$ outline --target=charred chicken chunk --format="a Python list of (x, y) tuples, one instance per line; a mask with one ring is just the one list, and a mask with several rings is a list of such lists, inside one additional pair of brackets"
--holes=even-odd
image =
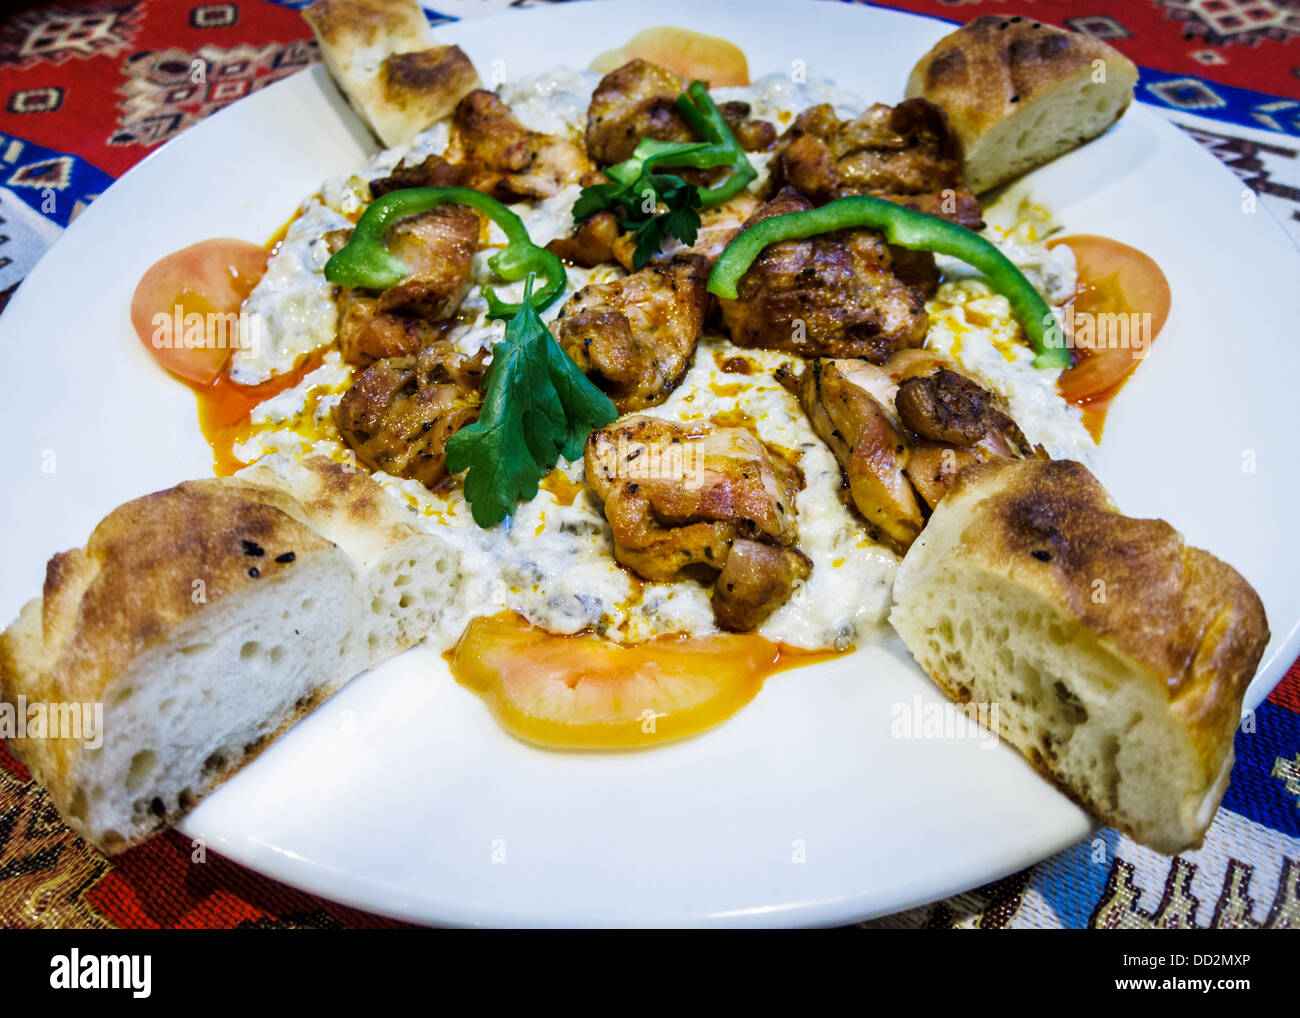
[(813, 107), (799, 116), (779, 146), (772, 173), (775, 182), (790, 185), (819, 204), (847, 195), (869, 194), (976, 229), (983, 228), (980, 205), (962, 184), (959, 145), (941, 108), (922, 98), (913, 98), (892, 107), (878, 103), (853, 120), (840, 121), (828, 103)]
[(363, 367), (379, 359), (413, 355), (425, 344), (433, 341), (436, 336), (434, 326), (422, 319), (381, 311), (379, 307), (379, 298), (361, 290), (346, 288), (338, 295), (339, 314), (338, 337), (344, 361)]
[(602, 210), (582, 222), (571, 236), (553, 239), (545, 245), (548, 250), (572, 264), (588, 267), (615, 260), (615, 246), (620, 238), (620, 227), (614, 213), (608, 210)]
[(747, 151), (759, 151), (771, 147), (777, 140), (776, 126), (768, 120), (750, 118), (751, 106), (743, 101), (729, 101), (719, 104), (719, 111), (731, 129), (738, 143)]
[[(689, 83), (682, 75), (640, 58), (635, 58), (606, 75), (596, 87), (589, 106), (585, 138), (587, 151), (592, 160), (603, 166), (613, 165), (631, 157), (642, 138), (664, 141), (690, 141), (695, 139), (687, 123), (677, 110), (676, 101)], [(719, 110), (741, 146), (749, 150), (765, 149), (776, 141), (776, 129), (769, 121), (749, 118), (751, 107), (745, 102), (731, 101), (720, 104)]]
[(681, 75), (640, 58), (636, 58), (605, 75), (594, 90), (588, 111), (585, 137), (587, 152), (592, 160), (605, 167), (629, 159), (642, 138), (666, 141), (688, 141), (692, 139), (690, 128), (676, 109), (676, 100), (687, 84)]
[[(386, 240), (389, 249), (405, 263), (411, 273), (408, 278), (379, 294), (364, 289), (342, 288), (338, 297), (339, 320), (338, 337), (345, 361), (363, 366), (381, 358), (412, 355), (437, 336), (432, 325), (454, 317), (472, 282), (472, 262), (480, 234), (480, 216), (465, 206), (448, 205), (399, 220), (389, 231)], [(347, 237), (332, 238), (340, 247)]]
[(733, 543), (715, 583), (711, 601), (715, 619), (720, 628), (735, 631), (747, 631), (757, 627), (790, 598), (796, 582), (806, 579), (811, 571), (811, 561), (798, 550), (778, 547), (751, 540), (737, 539)]
[(589, 284), (568, 300), (557, 319), (556, 337), (563, 350), (612, 398), (620, 412), (639, 410), (662, 402), (680, 382), (691, 362), (703, 325), (707, 296), (707, 265), (700, 256), (684, 255), (608, 283)]
[(782, 384), (795, 393), (817, 434), (827, 443), (845, 472), (852, 500), (877, 538), (900, 552), (905, 551), (922, 528), (926, 516), (948, 492), (958, 472), (966, 466), (996, 459), (1046, 455), (1040, 448), (1033, 448), (993, 394), (927, 351), (915, 350), (898, 354), (882, 368), (859, 361), (815, 360), (798, 377), (785, 368), (777, 375)]
[[(738, 624), (764, 616), (777, 606), (777, 594), (808, 572), (785, 556), (765, 556), (748, 548), (728, 574), (728, 559), (737, 542), (750, 542), (787, 552), (798, 537), (793, 500), (803, 481), (798, 469), (765, 446), (750, 430), (707, 422), (681, 424), (645, 416), (632, 416), (589, 435), (584, 458), (587, 485), (602, 501), (612, 532), (616, 559), (644, 579), (661, 582), (677, 579), (683, 571), (730, 575), (733, 588), (722, 592), (720, 624)], [(755, 574), (770, 567), (780, 573), (763, 581)]]
[(416, 166), (398, 168), (389, 176), (371, 182), (371, 193), (377, 198), (395, 189), (426, 186), (464, 186), (477, 189), (503, 202), (551, 198), (570, 183), (578, 182), (591, 167), (580, 147), (563, 138), (528, 130), (517, 120), (507, 105), (491, 91), (477, 90), (463, 97), (453, 115), (450, 142), (444, 155), (431, 156)]
[(902, 423), (922, 438), (960, 446), (973, 446), (985, 439), (1001, 440), (1010, 456), (1015, 449), (1021, 457), (1029, 453), (1028, 443), (1014, 422), (997, 407), (994, 395), (960, 373), (940, 366), (932, 374), (905, 378), (900, 382), (896, 399), (896, 407)]
[(911, 454), (908, 472), (910, 482), (931, 510), (950, 490), (958, 472), (967, 466), (1000, 458), (1046, 457), (1045, 451), (1030, 444), (1012, 418), (1006, 414), (996, 396), (964, 375), (944, 365), (905, 360), (897, 364), (892, 361), (885, 366), (900, 381), (895, 401), (900, 421), (908, 433)]
[(872, 537), (900, 552), (905, 550), (920, 532), (925, 518), (906, 473), (910, 452), (892, 405), (895, 383), (883, 369), (861, 361), (817, 359), (797, 376), (784, 369), (777, 378), (797, 396), (815, 432), (828, 446), (846, 474), (851, 499), (866, 522)]
[(445, 321), (456, 313), (472, 282), (472, 262), (480, 236), (480, 216), (473, 210), (461, 205), (442, 205), (427, 212), (401, 219), (387, 232), (386, 245), (389, 251), (403, 261), (410, 271), (408, 278), (384, 291), (378, 301), (378, 310), (417, 316), (431, 322)]
[(486, 351), (470, 357), (457, 352), (451, 344), (441, 340), (424, 348), (416, 357), (383, 358), (360, 373), (334, 410), (335, 423), (360, 460), (372, 469), (415, 479), (432, 489), (446, 478), (445, 446), (451, 435), (478, 418), (481, 401), (481, 386)]
[[(894, 253), (876, 230), (853, 229), (769, 245), (740, 280), (737, 299), (720, 301), (723, 320), (734, 343), (741, 346), (785, 350), (806, 356), (861, 357), (880, 364), (894, 351), (922, 344), (928, 327), (925, 286), (902, 279), (894, 269)], [(790, 188), (785, 188), (747, 220), (746, 228), (772, 216), (811, 208), (809, 201)], [(908, 261), (906, 274), (916, 279), (915, 263)]]

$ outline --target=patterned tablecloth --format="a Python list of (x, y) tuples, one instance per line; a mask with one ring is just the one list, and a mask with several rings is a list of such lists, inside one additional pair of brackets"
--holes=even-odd
[[(89, 0), (29, 6), (0, 19), (0, 308), (73, 217), (134, 163), (208, 114), (317, 60), (316, 49), (293, 0), (203, 4), (192, 0)], [(1239, 731), (1231, 787), (1202, 849), (1169, 859), (1109, 829), (1034, 867), (966, 894), (865, 924), (873, 927), (1300, 926), (1300, 667), (1296, 666)], [(1227, 165), (1300, 242), (1300, 0), (898, 0), (884, 5), (962, 21), (984, 12), (1025, 14), (1106, 39), (1142, 66), (1138, 97), (1170, 118)], [(16, 927), (371, 927), (400, 925), (283, 887), (209, 853), (199, 864), (188, 841), (170, 832), (110, 863), (65, 828), (48, 799), (0, 742), (0, 924)], [(486, 14), (522, 4), (505, 0), (433, 0), (434, 21)], [(207, 66), (202, 84), (190, 80), (195, 59)]]

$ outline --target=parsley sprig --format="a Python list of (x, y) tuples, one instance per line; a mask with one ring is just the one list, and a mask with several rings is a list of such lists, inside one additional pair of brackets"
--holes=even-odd
[(468, 471), (463, 487), (475, 522), (482, 528), (492, 527), (513, 511), (518, 501), (530, 501), (537, 494), (539, 482), (556, 463), (558, 454), (571, 461), (581, 456), (588, 433), (613, 421), (618, 413), (609, 398), (594, 386), (560, 347), (531, 304), (533, 276), (529, 274), (520, 310), (508, 321), (503, 340), (495, 344), (486, 376), (484, 404), (478, 420), (454, 434), (446, 445), (446, 462), (452, 472)]
[[(604, 170), (611, 182), (584, 188), (572, 211), (576, 224), (607, 208), (613, 211), (620, 225), (636, 237), (633, 266), (641, 269), (671, 235), (687, 246), (694, 243), (701, 223), (698, 209), (724, 203), (758, 176), (702, 82), (695, 80), (676, 102), (683, 117), (705, 141), (684, 143), (641, 139), (631, 158)], [(675, 174), (662, 172), (662, 168), (714, 168), (732, 166), (732, 173), (717, 187), (702, 190)]]

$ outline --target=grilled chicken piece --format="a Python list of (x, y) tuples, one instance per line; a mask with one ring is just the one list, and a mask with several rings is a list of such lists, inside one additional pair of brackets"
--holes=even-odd
[(913, 373), (901, 379), (894, 403), (902, 426), (910, 432), (909, 441), (912, 451), (907, 475), (918, 493), (932, 510), (950, 489), (958, 472), (966, 466), (1002, 458), (1047, 457), (1044, 451), (1031, 445), (1012, 418), (1003, 411), (995, 395), (960, 373), (942, 365), (927, 373)]
[(1002, 455), (1027, 456), (1032, 450), (1015, 422), (998, 408), (994, 395), (958, 372), (940, 366), (933, 374), (908, 377), (901, 381), (896, 398), (896, 406), (901, 422), (921, 437), (958, 446), (973, 446), (985, 440), (993, 441)]
[(475, 188), (503, 202), (551, 198), (569, 184), (579, 181), (591, 168), (582, 148), (564, 138), (528, 130), (517, 120), (507, 105), (491, 91), (477, 90), (463, 97), (453, 115), (450, 141), (444, 156), (431, 156), (414, 167), (398, 167), (391, 175), (371, 182), (371, 193), (376, 198), (396, 189), (424, 186), (465, 186)]
[[(654, 581), (673, 581), (685, 570), (719, 571), (730, 576), (734, 589), (722, 591), (720, 624), (744, 622), (767, 614), (778, 604), (777, 595), (808, 571), (784, 556), (772, 559), (750, 549), (741, 551), (744, 558), (728, 571), (728, 557), (737, 543), (750, 541), (782, 552), (793, 547), (797, 534), (793, 500), (803, 481), (798, 469), (768, 448), (748, 429), (703, 422), (681, 424), (645, 416), (633, 416), (590, 434), (585, 451), (586, 483), (601, 500), (613, 534), (615, 558), (643, 578)], [(771, 568), (778, 572), (763, 583), (755, 573)]]
[[(585, 138), (588, 156), (603, 167), (629, 159), (642, 138), (666, 141), (698, 141), (677, 109), (676, 102), (689, 83), (682, 75), (640, 58), (635, 58), (606, 75), (596, 87), (589, 106)], [(776, 141), (776, 127), (768, 121), (750, 118), (750, 105), (743, 102), (731, 101), (720, 104), (719, 110), (741, 146), (748, 150), (766, 149)]]
[(640, 58), (636, 58), (605, 75), (594, 90), (588, 111), (585, 137), (587, 152), (591, 159), (602, 166), (612, 165), (630, 158), (642, 137), (665, 141), (690, 141), (693, 137), (689, 127), (676, 109), (676, 100), (687, 84), (681, 75)]
[[(607, 210), (598, 213), (587, 220), (569, 237), (557, 238), (546, 245), (547, 249), (569, 262), (588, 267), (616, 261), (629, 272), (636, 271), (634, 263), (636, 240), (630, 231), (621, 231), (614, 213)], [(701, 211), (701, 222), (695, 242), (689, 247), (670, 237), (662, 249), (651, 257), (650, 264), (661, 263), (685, 254), (701, 255), (709, 268), (761, 204), (758, 199), (745, 192), (725, 203)]]
[[(448, 205), (397, 221), (387, 234), (387, 247), (411, 269), (410, 277), (379, 294), (364, 289), (342, 288), (338, 296), (340, 349), (346, 361), (362, 366), (383, 358), (412, 355), (437, 337), (433, 324), (453, 318), (472, 283), (472, 262), (480, 234), (480, 216), (466, 206)], [(348, 237), (335, 230), (331, 246), (341, 247)]]
[[(545, 245), (548, 250), (570, 263), (586, 267), (592, 267), (599, 264), (616, 261), (615, 248), (620, 239), (620, 227), (613, 212), (605, 210), (595, 214), (583, 222), (571, 236), (553, 239)], [(635, 241), (630, 245), (635, 248)]]
[(829, 103), (815, 106), (801, 114), (782, 141), (772, 167), (772, 179), (779, 185), (790, 185), (819, 204), (847, 195), (866, 194), (878, 196), (974, 229), (984, 228), (979, 203), (962, 183), (959, 146), (942, 109), (924, 98), (913, 98), (892, 107), (877, 103), (852, 121), (840, 122)]
[(484, 348), (471, 355), (463, 354), (452, 342), (440, 341), (423, 346), (415, 359), (418, 383), (425, 386), (447, 384), (455, 385), (468, 392), (474, 393), (481, 392), (490, 352)]
[(790, 598), (796, 582), (807, 578), (811, 571), (811, 562), (802, 552), (738, 538), (733, 543), (716, 581), (711, 601), (715, 619), (720, 628), (735, 631), (747, 631), (757, 627)]
[[(926, 286), (900, 278), (894, 270), (894, 253), (876, 230), (855, 229), (769, 245), (740, 280), (737, 300), (720, 300), (723, 321), (736, 345), (791, 351), (805, 356), (860, 357), (880, 364), (899, 349), (921, 345), (929, 323), (925, 308)], [(787, 187), (748, 219), (746, 229), (771, 216), (811, 208), (810, 201)], [(914, 261), (907, 261), (906, 272), (914, 281), (918, 276)]]
[(334, 410), (335, 423), (360, 460), (370, 468), (417, 480), (432, 489), (446, 478), (445, 446), (450, 436), (479, 417), (485, 350), (471, 357), (459, 353), (449, 342), (441, 341), (428, 345), (415, 357), (385, 358), (362, 370)]
[(414, 355), (422, 346), (436, 339), (436, 329), (425, 320), (379, 310), (379, 298), (363, 290), (343, 288), (338, 299), (339, 313), (338, 337), (344, 361), (363, 367), (379, 359)]
[(958, 472), (966, 466), (1001, 458), (1047, 457), (1041, 447), (1034, 448), (992, 394), (929, 351), (909, 350), (894, 356), (882, 368), (859, 361), (821, 359), (811, 362), (799, 377), (783, 367), (777, 379), (798, 397), (816, 432), (826, 442), (845, 471), (852, 500), (873, 531), (872, 536), (903, 553), (921, 530), (925, 517), (949, 491)]
[(914, 541), (925, 521), (907, 474), (910, 452), (892, 405), (897, 386), (883, 369), (861, 361), (817, 359), (796, 377), (787, 368), (778, 373), (778, 380), (797, 396), (816, 433), (828, 445), (846, 474), (851, 499), (867, 523), (871, 536), (901, 553)]
[(768, 120), (750, 118), (751, 106), (743, 101), (730, 101), (719, 104), (719, 111), (731, 129), (738, 143), (747, 151), (760, 151), (771, 147), (777, 140), (776, 126)]
[(445, 321), (456, 313), (472, 282), (472, 261), (480, 238), (481, 220), (474, 210), (462, 205), (442, 205), (424, 213), (402, 219), (391, 227), (386, 238), (387, 249), (404, 262), (411, 273), (406, 280), (382, 292), (378, 302), (378, 310), (417, 316), (431, 322)]
[(643, 409), (663, 402), (681, 380), (690, 365), (703, 326), (707, 297), (708, 266), (700, 256), (684, 255), (608, 283), (589, 284), (571, 297), (557, 317), (556, 339), (574, 361), (613, 399), (620, 413)]

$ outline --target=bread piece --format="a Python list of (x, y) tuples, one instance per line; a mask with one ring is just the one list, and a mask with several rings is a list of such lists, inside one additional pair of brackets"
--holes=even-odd
[(1024, 18), (983, 14), (938, 42), (914, 67), (907, 83), (906, 96), (926, 98), (944, 108), (963, 148), (965, 184), (977, 194), (1004, 183), (1067, 152), (1105, 131), (1129, 106), (1138, 77), (1135, 65), (1112, 46), (1091, 37)]
[(353, 640), (360, 611), (352, 564), (338, 548), (295, 519), (283, 493), (228, 478), (187, 482), (120, 506), (97, 525), (85, 548), (57, 554), (48, 563), (43, 598), (28, 603), (17, 622), (0, 637), (0, 694), (7, 703), (102, 705), (102, 747), (92, 748), (84, 737), (11, 739), (8, 745), (47, 789), (71, 826), (105, 852), (120, 852), (181, 815), (357, 671)]
[(434, 632), (451, 639), (460, 570), (457, 556), (444, 542), (413, 527), (407, 510), (366, 473), (320, 458), (273, 457), (235, 477), (188, 482), (118, 507), (95, 528), (86, 547), (50, 559), (44, 591), (0, 638), (0, 699), (9, 704), (102, 704), (102, 747), (84, 738), (15, 738), (8, 744), (47, 789), (70, 825), (106, 853), (119, 852), (178, 819), (295, 722), (354, 676)]
[(315, 34), (326, 69), (354, 109), (387, 147), (405, 144), (436, 121), (450, 114), (462, 97), (481, 86), (476, 70), (459, 47), (438, 45), (421, 7), (413, 0), (318, 0), (302, 13)]
[(1270, 636), (1264, 610), (1253, 588), (1234, 570), (1205, 551), (1189, 547), (1168, 523), (1121, 516), (1098, 481), (1078, 462), (1027, 459), (968, 468), (936, 510), (898, 569), (890, 620), (922, 667), (954, 701), (996, 705), (999, 733), (1079, 804), (1144, 844), (1168, 854), (1199, 846), (1227, 786), (1243, 697)]
[(460, 556), (443, 538), (416, 528), (412, 512), (364, 472), (316, 455), (302, 460), (281, 454), (266, 457), (236, 476), (282, 490), (292, 495), (310, 526), (345, 552), (357, 570), (363, 608), (359, 622), (358, 642), (365, 652), (364, 666), (371, 667), (431, 636), (450, 646), (464, 624), (463, 609), (455, 594), (461, 587)]

